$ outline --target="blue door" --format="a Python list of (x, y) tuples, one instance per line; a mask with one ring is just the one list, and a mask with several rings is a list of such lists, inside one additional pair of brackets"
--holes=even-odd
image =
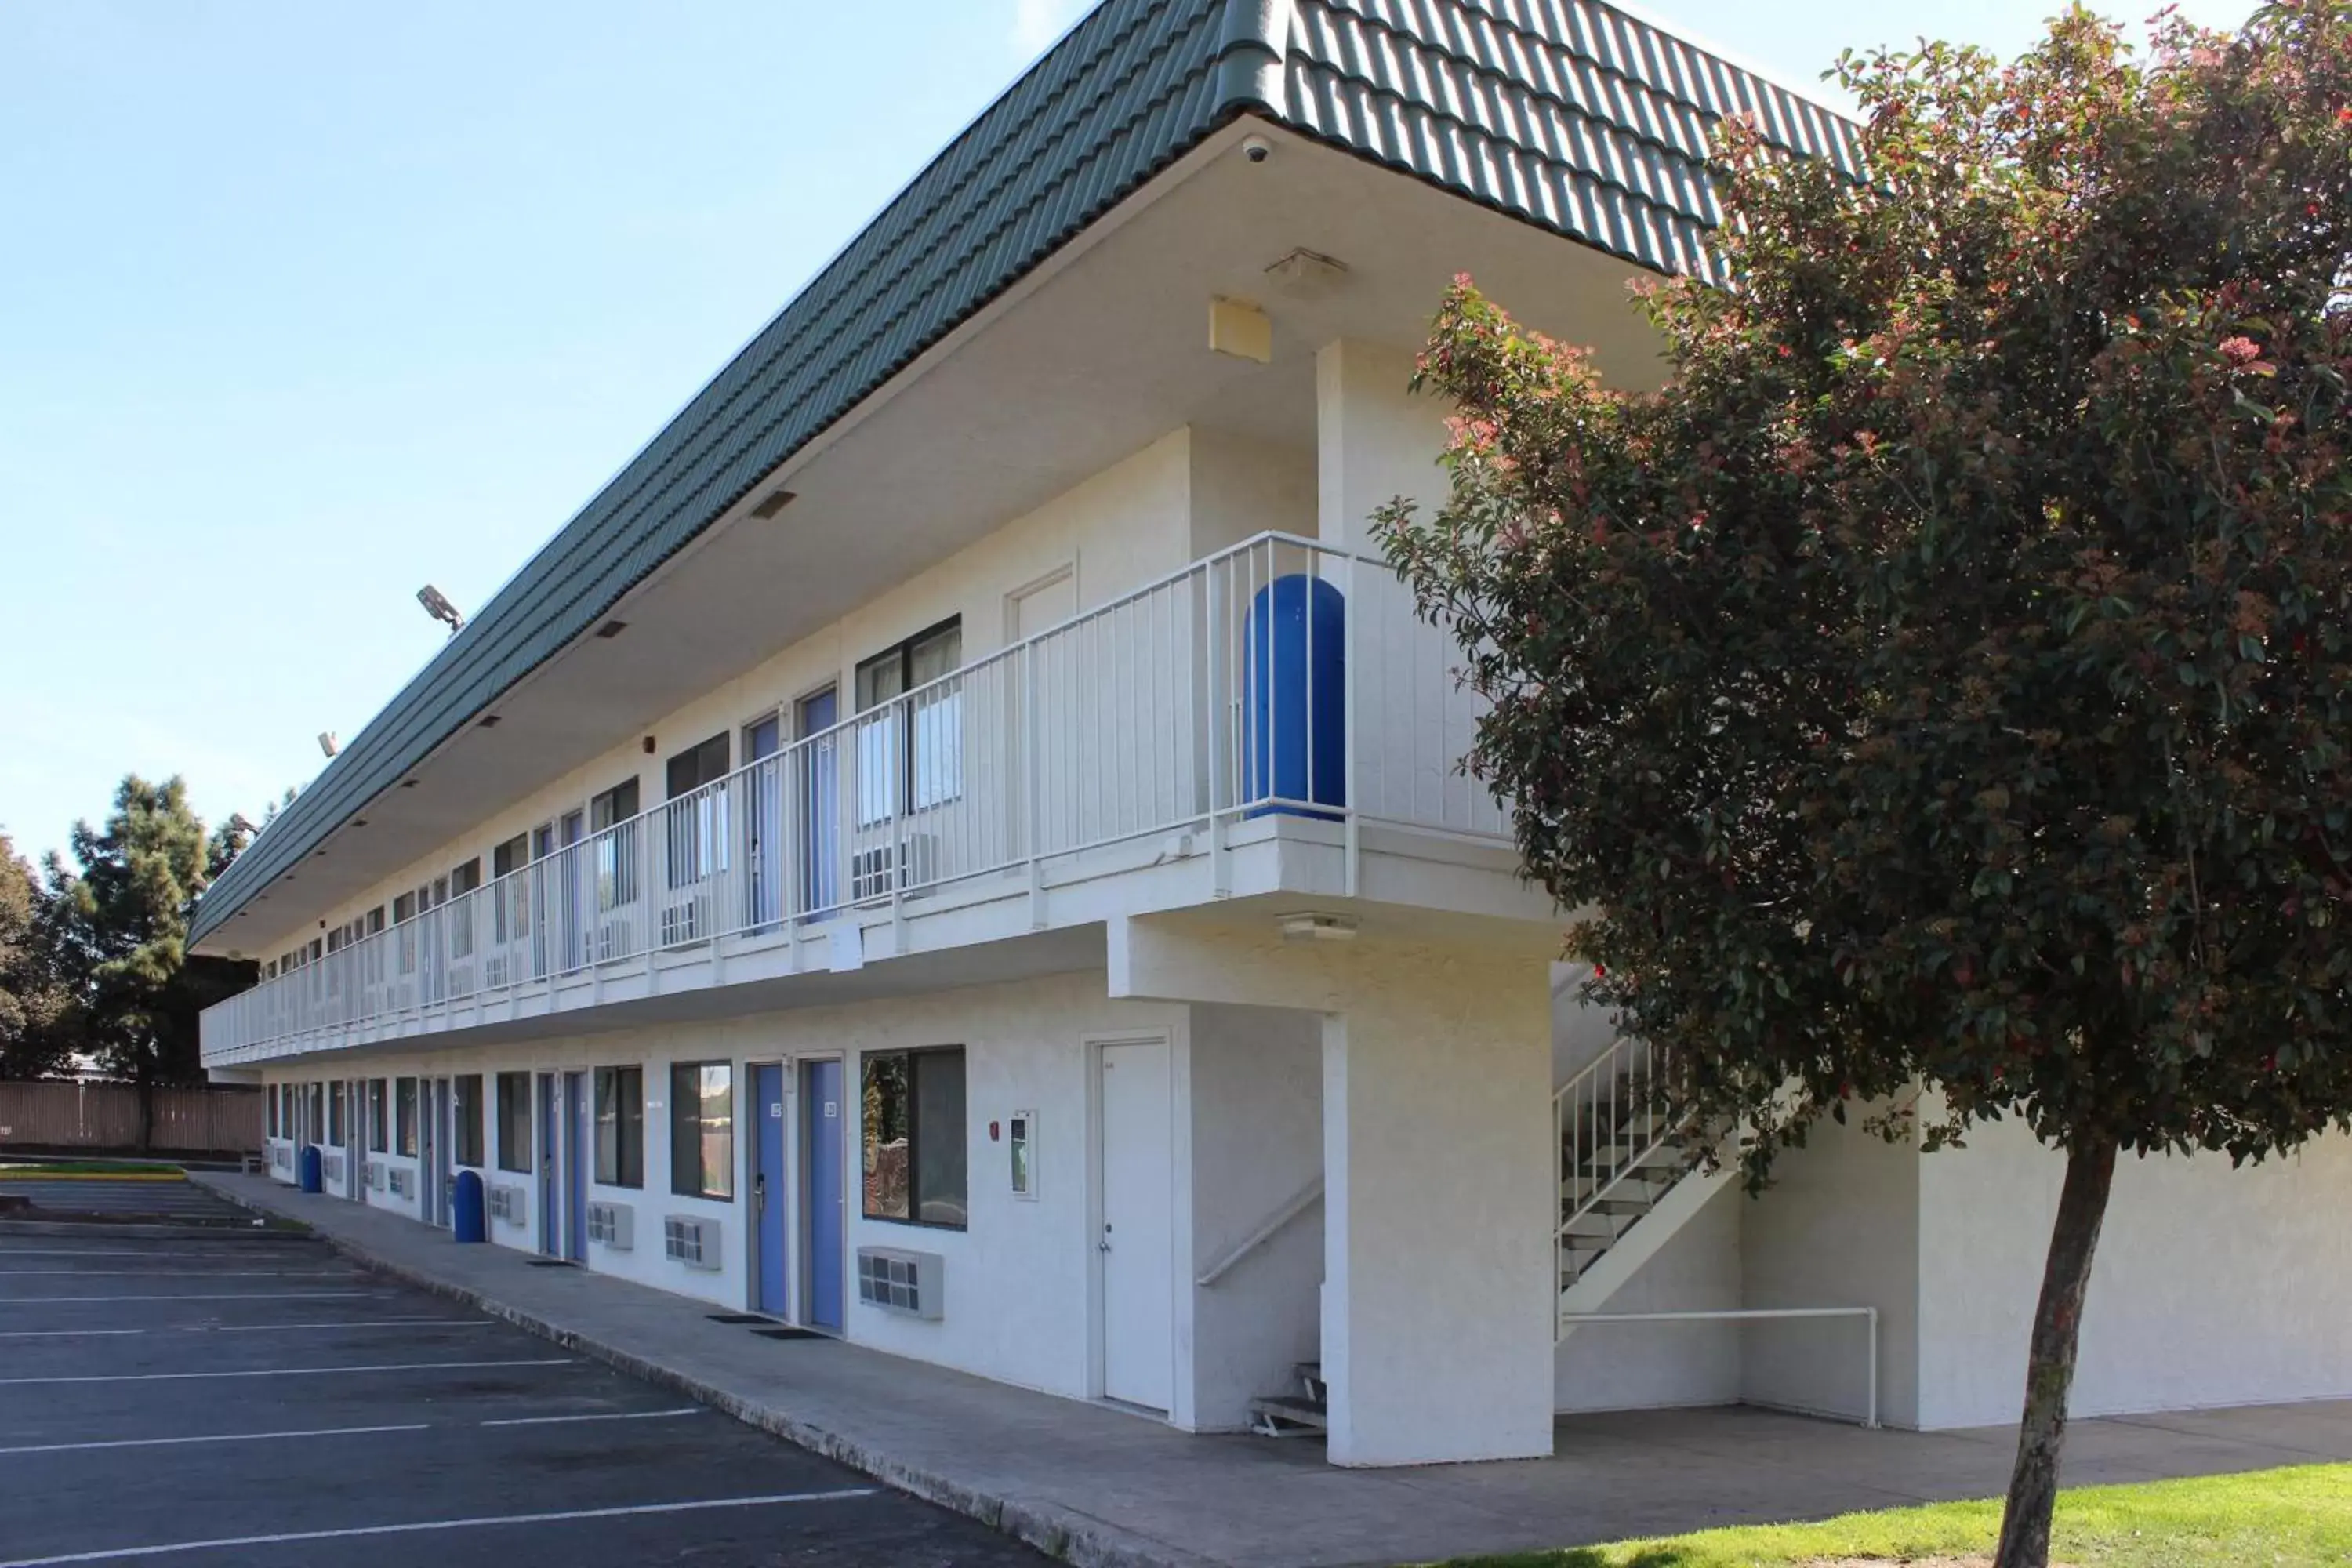
[(587, 1218), (588, 1152), (590, 1146), (589, 1074), (574, 1071), (564, 1074), (565, 1138), (563, 1166), (566, 1194), (564, 1256), (573, 1261), (585, 1263), (588, 1253)]
[(844, 1130), (845, 1120), (842, 1062), (834, 1059), (804, 1062), (802, 1071), (803, 1145), (806, 1170), (806, 1266), (810, 1294), (803, 1321), (808, 1326), (840, 1332), (844, 1328)]
[(829, 689), (799, 702), (799, 731), (803, 738), (820, 737), (801, 750), (802, 777), (797, 781), (803, 804), (801, 910), (804, 913), (829, 911), (839, 900), (836, 864), (840, 846), (837, 766), (838, 737), (830, 732), (837, 721), (837, 690)]
[(784, 1078), (781, 1065), (769, 1064), (753, 1067), (753, 1106), (758, 1123), (753, 1185), (754, 1223), (757, 1228), (757, 1310), (782, 1315), (787, 1312), (787, 1282)]
[(540, 1163), (539, 1199), (540, 1211), (539, 1250), (544, 1256), (559, 1256), (564, 1213), (560, 1202), (559, 1152), (562, 1123), (559, 1093), (560, 1078), (552, 1073), (539, 1075), (538, 1117), (539, 1135), (538, 1157)]

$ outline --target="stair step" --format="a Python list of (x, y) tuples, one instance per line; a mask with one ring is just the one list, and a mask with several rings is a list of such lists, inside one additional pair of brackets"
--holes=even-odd
[(1296, 1435), (1304, 1430), (1328, 1431), (1328, 1405), (1323, 1401), (1291, 1395), (1255, 1398), (1250, 1406), (1257, 1429), (1263, 1435), (1273, 1436)]
[(1632, 1225), (1647, 1207), (1635, 1211), (1615, 1206), (1605, 1200), (1585, 1212), (1571, 1216), (1566, 1223), (1563, 1233), (1570, 1236), (1594, 1237), (1613, 1240)]

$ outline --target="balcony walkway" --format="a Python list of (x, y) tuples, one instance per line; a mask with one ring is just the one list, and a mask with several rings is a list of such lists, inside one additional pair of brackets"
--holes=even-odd
[[(196, 1178), (242, 1204), (299, 1220), (355, 1258), (605, 1360), (1083, 1564), (1300, 1568), (1517, 1551), (1998, 1494), (2006, 1481), (2014, 1433), (2002, 1427), (1939, 1434), (1875, 1431), (1745, 1408), (1632, 1413), (1562, 1419), (1553, 1460), (1349, 1471), (1326, 1466), (1319, 1444), (1236, 1436), (1194, 1436), (1108, 1408), (1030, 1393), (845, 1343), (765, 1341), (709, 1321), (709, 1306), (584, 1270), (530, 1268), (530, 1254), (500, 1246), (456, 1247), (444, 1233), (340, 1199), (299, 1194), (263, 1176), (208, 1175)], [(2076, 1422), (2069, 1430), (2066, 1480), (2080, 1486), (2352, 1459), (2352, 1401)]]

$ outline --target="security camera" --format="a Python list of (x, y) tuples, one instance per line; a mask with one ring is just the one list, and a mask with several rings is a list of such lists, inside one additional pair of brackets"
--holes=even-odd
[(1253, 163), (1263, 163), (1269, 160), (1273, 153), (1272, 142), (1261, 136), (1252, 135), (1242, 142), (1242, 149), (1247, 160)]

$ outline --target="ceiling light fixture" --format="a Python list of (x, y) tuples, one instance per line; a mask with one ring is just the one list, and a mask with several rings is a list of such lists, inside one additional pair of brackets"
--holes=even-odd
[(798, 498), (794, 492), (780, 488), (766, 496), (750, 509), (750, 515), (763, 520), (772, 518)]

